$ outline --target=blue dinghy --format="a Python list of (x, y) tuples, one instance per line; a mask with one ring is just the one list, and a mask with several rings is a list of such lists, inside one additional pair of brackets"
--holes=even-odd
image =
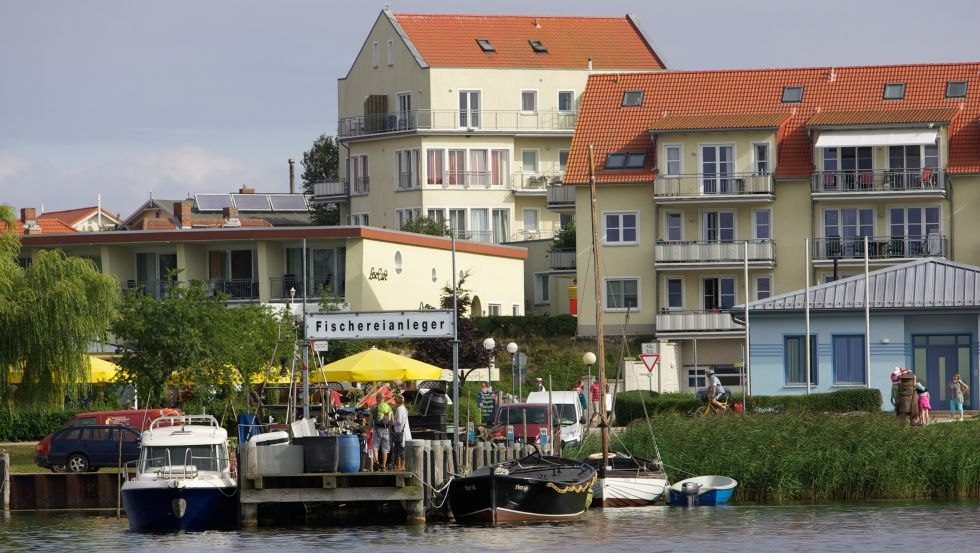
[[(668, 503), (673, 506), (686, 506), (690, 504), (695, 505), (714, 506), (726, 503), (731, 497), (737, 485), (737, 481), (729, 477), (713, 475), (699, 476), (680, 481), (669, 487), (668, 494)], [(687, 501), (689, 496), (693, 498), (691, 502)]]

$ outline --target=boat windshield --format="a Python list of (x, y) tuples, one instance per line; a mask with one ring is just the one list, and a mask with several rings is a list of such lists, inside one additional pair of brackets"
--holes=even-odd
[(205, 444), (205, 445), (157, 447), (144, 447), (141, 454), (140, 465), (140, 472), (146, 472), (166, 466), (179, 465), (194, 466), (200, 471), (224, 471), (228, 466), (228, 460), (227, 455), (223, 453), (223, 449), (216, 445)]

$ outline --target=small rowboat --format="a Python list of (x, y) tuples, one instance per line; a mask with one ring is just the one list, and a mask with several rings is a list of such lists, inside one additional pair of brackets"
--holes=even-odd
[(713, 475), (699, 476), (680, 481), (669, 487), (668, 494), (668, 503), (673, 506), (684, 506), (695, 505), (714, 506), (726, 503), (731, 497), (737, 485), (737, 481), (729, 477)]

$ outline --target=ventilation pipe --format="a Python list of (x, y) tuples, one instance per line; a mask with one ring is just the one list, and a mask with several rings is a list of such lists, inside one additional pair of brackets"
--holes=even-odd
[(294, 166), (295, 162), (292, 158), (288, 159), (289, 169), (289, 190), (290, 194), (295, 194), (295, 175)]

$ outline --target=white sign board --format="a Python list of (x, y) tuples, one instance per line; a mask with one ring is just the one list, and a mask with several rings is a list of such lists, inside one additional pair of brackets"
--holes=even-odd
[(328, 342), (324, 340), (318, 340), (313, 342), (313, 347), (314, 351), (319, 352), (328, 352)]
[(454, 335), (452, 310), (420, 310), (410, 311), (365, 312), (358, 313), (344, 312), (311, 314), (306, 317), (306, 338), (317, 340), (370, 339), (399, 338), (446, 338)]
[(658, 353), (658, 343), (653, 343), (648, 342), (644, 343), (641, 343), (641, 354), (651, 354)]

